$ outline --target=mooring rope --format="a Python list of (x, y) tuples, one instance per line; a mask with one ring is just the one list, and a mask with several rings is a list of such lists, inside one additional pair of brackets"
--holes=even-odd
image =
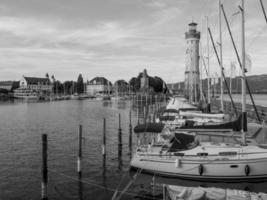
[[(100, 189), (107, 190), (111, 192), (115, 192), (116, 190), (116, 189), (108, 187), (103, 186), (94, 182), (91, 182), (78, 179), (80, 178), (75, 178), (71, 176), (67, 175), (63, 173), (52, 170), (50, 170), (48, 171), (59, 175), (68, 179), (72, 180), (76, 182), (80, 182), (84, 184), (96, 187)], [(136, 197), (138, 194), (131, 192), (124, 191), (126, 192), (120, 191), (118, 189), (117, 193), (122, 193), (127, 195), (130, 196)], [(155, 200), (161, 200), (160, 198), (156, 198), (154, 197)], [(149, 198), (145, 197), (148, 199), (152, 199), (153, 198)], [(139, 174), (141, 173), (142, 169), (141, 169)]]

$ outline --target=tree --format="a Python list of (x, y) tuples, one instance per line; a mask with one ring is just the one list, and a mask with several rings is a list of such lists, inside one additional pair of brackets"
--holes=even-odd
[(132, 92), (136, 92), (139, 91), (140, 87), (140, 79), (139, 79), (135, 77), (134, 77), (130, 79), (129, 84)]
[(74, 90), (74, 89), (73, 86), (74, 88), (73, 84), (74, 86), (73, 81), (66, 81), (64, 82), (65, 92), (67, 94), (72, 94)]
[(84, 85), (83, 78), (81, 74), (79, 74), (77, 81), (77, 93), (79, 94), (84, 93)]

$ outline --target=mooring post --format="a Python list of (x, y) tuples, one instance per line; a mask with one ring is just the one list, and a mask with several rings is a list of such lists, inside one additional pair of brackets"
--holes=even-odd
[(41, 198), (42, 200), (46, 200), (48, 199), (47, 190), (48, 177), (47, 160), (47, 134), (42, 134), (42, 174), (41, 191)]
[(143, 97), (140, 93), (140, 106), (142, 109), (143, 103)]
[(122, 167), (122, 137), (121, 122), (121, 116), (119, 113), (119, 122), (118, 137), (118, 168), (121, 169)]
[(152, 178), (152, 196), (154, 200), (155, 194), (155, 173)]
[(104, 117), (103, 122), (103, 141), (102, 150), (102, 154), (105, 159), (106, 155), (106, 120)]
[(102, 170), (103, 174), (102, 172), (103, 181), (103, 185), (106, 186), (106, 120), (104, 117), (103, 122), (103, 139), (102, 152), (102, 156), (103, 164), (102, 162), (103, 172)]
[(135, 100), (135, 101), (137, 105), (137, 109), (139, 106), (138, 95), (136, 95)]
[(77, 161), (77, 165), (78, 179), (79, 180), (78, 185), (79, 200), (83, 200), (83, 191), (82, 174), (82, 166), (81, 168), (82, 162), (82, 125), (79, 125), (79, 136), (77, 137), (79, 137), (78, 141), (79, 139), (79, 144), (77, 145), (79, 145)]
[(77, 165), (77, 171), (80, 178), (82, 173), (81, 169), (82, 153), (82, 125), (79, 125), (79, 133), (78, 146), (78, 150)]
[(147, 112), (146, 116), (149, 117), (150, 113), (150, 105), (148, 103), (147, 108)]
[(121, 116), (119, 113), (119, 121), (118, 136), (118, 157), (120, 158), (122, 154), (122, 137), (121, 122)]
[(139, 108), (137, 108), (137, 125), (139, 125)]
[(144, 105), (143, 112), (144, 123), (146, 123), (146, 107)]
[(132, 152), (132, 130), (131, 115), (131, 111), (129, 111), (129, 149), (130, 155)]

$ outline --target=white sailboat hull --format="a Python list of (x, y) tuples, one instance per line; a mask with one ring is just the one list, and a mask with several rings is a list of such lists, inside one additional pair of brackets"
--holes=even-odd
[[(214, 151), (214, 154), (210, 156), (196, 156), (196, 152), (200, 151), (200, 148), (190, 151), (195, 154), (191, 154), (183, 156), (177, 156), (169, 154), (162, 155), (150, 153), (151, 154), (143, 153), (137, 153), (132, 159), (131, 163), (131, 167), (141, 169), (147, 172), (156, 173), (160, 175), (168, 176), (177, 177), (184, 179), (196, 180), (205, 181), (223, 181), (238, 182), (247, 180), (258, 179), (267, 179), (267, 153), (266, 149), (256, 148), (258, 147), (252, 147), (255, 151), (251, 153), (247, 153), (246, 148), (243, 152), (243, 149), (239, 149), (240, 154), (232, 156), (218, 156)], [(217, 148), (215, 151), (225, 151), (227, 148)], [(229, 149), (227, 150), (231, 152), (238, 149)]]
[[(179, 167), (176, 163), (177, 163), (176, 159), (164, 159), (150, 158), (134, 157), (131, 163), (131, 167), (141, 169), (148, 172), (169, 176), (179, 177), (184, 179), (197, 180), (203, 180), (223, 181), (221, 180), (238, 182), (242, 180), (257, 179), (267, 178), (267, 159), (263, 160), (262, 159), (258, 160), (244, 161), (243, 162), (237, 161), (223, 161), (211, 163), (208, 161), (197, 161), (199, 162), (189, 161), (181, 162)], [(250, 169), (249, 175), (246, 175), (245, 169), (248, 165)], [(203, 173), (201, 176), (199, 169), (201, 164), (203, 167)]]

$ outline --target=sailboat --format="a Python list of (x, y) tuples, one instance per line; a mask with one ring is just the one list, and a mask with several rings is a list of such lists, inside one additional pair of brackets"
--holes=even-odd
[[(201, 136), (197, 130), (186, 131), (179, 131), (171, 132), (162, 130), (160, 133), (153, 130), (144, 128), (142, 132), (138, 129), (134, 129), (138, 135), (137, 139), (139, 145), (136, 152), (131, 161), (131, 165), (132, 169), (141, 169), (150, 173), (176, 177), (183, 179), (220, 182), (236, 182), (260, 180), (267, 180), (267, 147), (260, 145), (247, 137), (246, 103), (245, 68), (245, 45), (244, 0), (242, 0), (241, 12), (242, 14), (242, 73), (243, 77), (242, 82), (242, 101), (241, 132), (233, 132), (227, 136), (228, 141), (205, 141)], [(156, 133), (150, 133), (154, 131)]]

